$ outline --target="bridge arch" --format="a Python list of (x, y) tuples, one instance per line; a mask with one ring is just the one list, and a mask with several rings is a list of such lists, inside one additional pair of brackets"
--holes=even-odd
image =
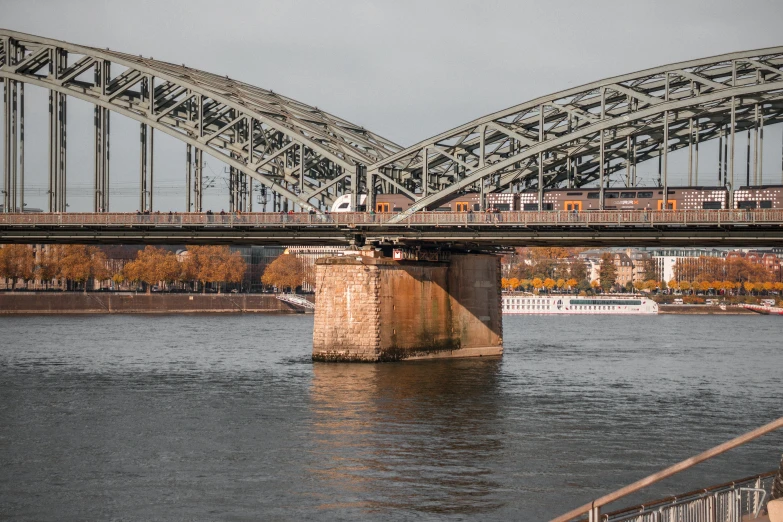
[[(95, 211), (109, 209), (109, 114), (113, 112), (139, 121), (142, 147), (140, 202), (152, 204), (152, 162), (147, 160), (153, 153), (152, 128), (170, 135), (185, 143), (188, 151), (187, 172), (194, 179), (188, 190), (189, 209), (200, 211), (203, 192), (201, 182), (202, 154), (206, 153), (230, 166), (232, 183), (247, 188), (252, 179), (303, 209), (327, 206), (340, 194), (342, 185), (356, 195), (361, 189), (362, 173), (367, 166), (401, 149), (398, 145), (361, 127), (316, 108), (267, 90), (182, 65), (0, 29), (0, 79), (4, 84), (5, 122), (4, 209), (14, 209), (24, 204), (17, 183), (25, 175), (17, 173), (17, 140), (24, 140), (16, 132), (18, 118), (24, 118), (22, 105), (24, 83), (50, 90), (50, 118), (49, 205), (51, 211), (65, 211), (65, 173), (67, 97), (72, 96), (95, 105)], [(147, 182), (149, 196), (146, 200), (145, 187)]]
[(374, 188), (379, 180), (385, 180), (417, 200), (405, 215), (431, 206), (460, 191), (537, 190), (540, 205), (543, 189), (564, 186), (576, 188), (597, 181), (601, 189), (601, 202), (611, 176), (624, 171), (626, 186), (636, 186), (635, 169), (638, 163), (656, 157), (663, 159), (661, 186), (668, 190), (667, 160), (669, 153), (687, 147), (689, 151), (689, 183), (698, 184), (698, 144), (724, 135), (731, 143), (727, 172), (722, 179), (724, 185), (736, 188), (733, 166), (735, 135), (749, 129), (760, 130), (765, 126), (783, 121), (783, 46), (765, 49), (733, 53), (663, 66), (602, 80), (535, 99), (472, 121), (388, 156), (369, 167), (367, 185)]

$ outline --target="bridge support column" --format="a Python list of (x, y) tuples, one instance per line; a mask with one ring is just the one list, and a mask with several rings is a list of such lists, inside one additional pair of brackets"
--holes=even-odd
[[(96, 105), (94, 111), (94, 212), (109, 212), (109, 179), (110, 171), (109, 148), (110, 124), (110, 112), (107, 108)], [(95, 70), (95, 82), (105, 95), (108, 76), (110, 71), (109, 64), (104, 62)]]
[(67, 104), (65, 95), (50, 90), (49, 141), (49, 212), (65, 212), (67, 207), (66, 188), (67, 146), (66, 136)]
[(376, 362), (436, 358), (446, 358), (503, 355), (500, 280), (500, 264), (498, 256), (477, 254), (454, 254), (445, 262), (403, 261), (359, 255), (349, 255), (318, 260), (316, 275), (316, 306), (313, 342), (313, 359), (317, 361), (337, 361)]
[(203, 195), (203, 154), (201, 149), (196, 148), (194, 152), (195, 158), (194, 173), (195, 177), (194, 198), (194, 203), (195, 207), (193, 211), (198, 213), (202, 213)]
[(13, 196), (15, 192), (14, 182), (16, 177), (15, 150), (16, 152), (16, 82), (11, 80), (6, 79), (4, 82), (3, 103), (4, 107), (4, 145), (3, 188), (3, 208), (4, 212), (15, 212), (15, 205), (13, 200)]

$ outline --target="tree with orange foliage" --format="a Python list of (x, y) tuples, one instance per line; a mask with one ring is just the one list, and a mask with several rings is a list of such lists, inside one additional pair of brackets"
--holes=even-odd
[(244, 277), (247, 267), (246, 263), (239, 252), (235, 251), (236, 252), (231, 252), (226, 256), (221, 256), (221, 261), (217, 268), (220, 278), (218, 284), (218, 294), (221, 290), (221, 283), (240, 283)]
[(614, 262), (613, 256), (608, 252), (601, 255), (600, 274), (600, 285), (605, 292), (610, 291), (616, 283), (617, 273), (617, 268)]
[(543, 283), (543, 284), (549, 294), (552, 290), (556, 285), (556, 281), (550, 278), (546, 278)]
[(36, 277), (42, 281), (47, 289), (52, 280), (59, 277), (60, 271), (60, 265), (63, 252), (63, 247), (59, 245), (48, 245), (43, 247), (42, 251), (39, 256), (39, 261), (36, 270)]
[(276, 287), (279, 291), (289, 288), (293, 291), (304, 283), (305, 276), (305, 269), (303, 261), (292, 254), (284, 253), (267, 266), (262, 276), (261, 280), (264, 285)]
[(536, 293), (539, 291), (543, 284), (543, 280), (539, 277), (535, 277), (532, 281), (531, 283)]
[(31, 246), (20, 244), (11, 244), (0, 248), (0, 275), (4, 280), (10, 278), (12, 290), (16, 290), (16, 283), (20, 278), (25, 283), (34, 277), (35, 262), (33, 252)]
[(163, 249), (148, 245), (145, 249), (137, 252), (135, 260), (127, 263), (123, 269), (123, 275), (127, 280), (146, 283), (146, 293), (150, 293), (152, 286), (160, 282), (169, 283), (175, 280), (179, 277), (181, 270), (175, 254), (169, 251)]
[(67, 245), (63, 247), (59, 264), (60, 265), (58, 276), (73, 282), (83, 284), (83, 291), (87, 291), (87, 282), (91, 280), (101, 280), (107, 278), (109, 274), (106, 268), (106, 258), (103, 252), (98, 248), (93, 246), (79, 245)]
[[(198, 281), (202, 283), (202, 292), (206, 292), (206, 283), (220, 283), (225, 281), (240, 282), (246, 269), (246, 265), (238, 252), (232, 253), (228, 246), (189, 246), (183, 264), (183, 275), (185, 279)], [(220, 291), (220, 285), (217, 290)]]

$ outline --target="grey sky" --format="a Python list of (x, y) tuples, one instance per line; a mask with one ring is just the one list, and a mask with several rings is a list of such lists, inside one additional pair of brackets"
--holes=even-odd
[[(503, 2), (495, 1), (339, 1), (317, 2), (277, 1), (173, 1), (3, 0), (1, 27), (148, 56), (230, 76), (315, 105), (368, 128), (405, 146), (477, 117), (544, 94), (618, 74), (699, 57), (782, 44), (783, 1), (688, 1)], [(69, 106), (69, 172), (91, 168), (91, 132), (88, 106), (83, 117), (72, 114)], [(113, 172), (137, 173), (136, 139), (120, 140), (113, 126)], [(162, 138), (160, 146), (177, 150), (156, 151), (156, 169), (172, 169), (171, 181), (181, 178), (181, 146)], [(71, 152), (74, 143), (89, 145), (88, 150)], [(223, 167), (214, 161), (214, 170), (219, 176)], [(137, 126), (128, 124), (127, 133), (137, 132)], [(215, 207), (228, 205), (224, 200), (216, 201)], [(30, 106), (31, 119), (37, 110)], [(38, 129), (33, 121), (31, 135)]]

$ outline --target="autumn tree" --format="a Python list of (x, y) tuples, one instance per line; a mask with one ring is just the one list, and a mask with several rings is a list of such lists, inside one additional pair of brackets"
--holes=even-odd
[(587, 269), (584, 262), (580, 259), (576, 258), (571, 261), (569, 265), (570, 270), (570, 276), (577, 281), (576, 285), (578, 285), (584, 281), (588, 279)]
[[(189, 246), (182, 265), (184, 279), (202, 282), (202, 291), (206, 291), (206, 283), (218, 283), (230, 280), (237, 280), (236, 274), (241, 271), (238, 281), (244, 274), (246, 267), (238, 252), (233, 254), (227, 246)], [(237, 256), (242, 263), (238, 263)]]
[(35, 261), (32, 248), (28, 245), (16, 244), (11, 244), (0, 248), (0, 276), (4, 279), (11, 279), (11, 284), (12, 290), (15, 290), (17, 280), (22, 279), (25, 283), (34, 277)]
[(601, 256), (600, 277), (600, 285), (605, 292), (608, 292), (615, 285), (617, 274), (617, 268), (614, 263), (613, 256), (609, 253), (605, 253)]
[(36, 269), (36, 277), (42, 281), (47, 289), (50, 281), (59, 277), (61, 260), (63, 253), (63, 247), (58, 245), (49, 245), (44, 247), (39, 255), (38, 265)]
[(221, 289), (220, 282), (229, 283), (240, 283), (243, 279), (247, 269), (247, 264), (239, 252), (235, 251), (225, 256), (221, 257), (221, 261), (217, 268), (220, 278), (218, 285), (218, 293)]
[(82, 245), (65, 245), (62, 250), (59, 262), (59, 267), (58, 276), (70, 281), (82, 284), (85, 292), (87, 291), (87, 282), (90, 280), (99, 280), (107, 278), (109, 275), (106, 266), (106, 258), (104, 254), (98, 247)]
[(539, 291), (543, 284), (543, 280), (539, 277), (535, 277), (531, 282), (532, 285), (535, 292)]
[(658, 268), (656, 262), (656, 260), (651, 257), (649, 257), (643, 260), (642, 267), (644, 274), (644, 278), (647, 280), (657, 280), (658, 276)]
[(302, 285), (305, 278), (305, 267), (302, 260), (291, 254), (286, 253), (280, 256), (267, 266), (261, 279), (262, 283), (269, 286), (273, 286), (282, 290), (289, 288), (294, 291), (298, 286)]
[(552, 290), (555, 287), (556, 281), (550, 278), (546, 278), (543, 283), (543, 284), (549, 294)]
[(152, 286), (161, 281), (165, 283), (169, 283), (175, 280), (179, 277), (181, 270), (175, 254), (169, 251), (151, 246), (147, 246), (144, 250), (137, 252), (136, 259), (126, 264), (123, 270), (123, 274), (125, 278), (131, 281), (142, 282), (147, 285), (147, 293), (150, 293)]

